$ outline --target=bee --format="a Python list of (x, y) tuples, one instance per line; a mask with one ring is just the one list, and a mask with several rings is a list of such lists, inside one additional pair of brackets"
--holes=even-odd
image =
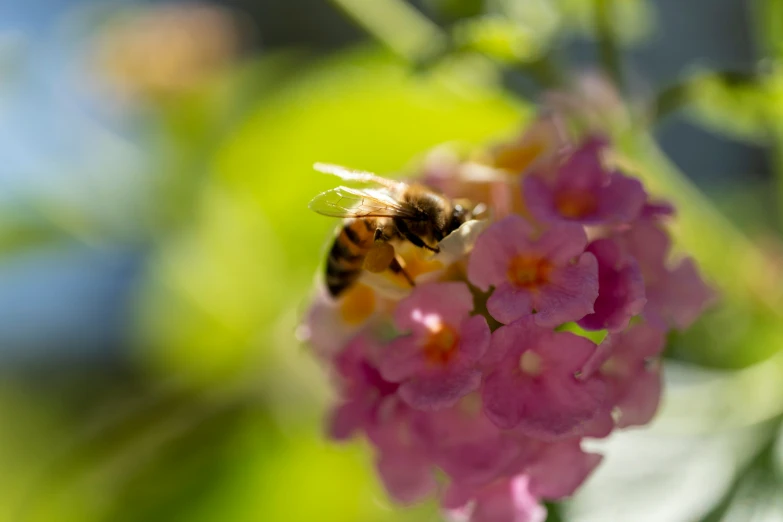
[(404, 277), (412, 287), (416, 284), (406, 271), (404, 261), (395, 251), (392, 243), (405, 241), (436, 254), (440, 251), (438, 243), (468, 220), (473, 219), (474, 213), (469, 204), (453, 201), (423, 185), (405, 183), (384, 178), (368, 172), (357, 171), (334, 165), (318, 163), (313, 166), (317, 171), (336, 175), (345, 180), (375, 185), (373, 188), (359, 189), (341, 186), (319, 194), (309, 204), (309, 208), (322, 215), (343, 218), (344, 222), (331, 245), (326, 264), (326, 285), (331, 297), (337, 298), (359, 279), (364, 269), (374, 272), (389, 270)]

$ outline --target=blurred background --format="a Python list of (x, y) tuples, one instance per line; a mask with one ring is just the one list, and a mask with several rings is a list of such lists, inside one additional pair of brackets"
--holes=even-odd
[[(661, 415), (651, 428), (624, 433), (598, 445), (608, 459), (575, 499), (551, 509), (551, 521), (783, 521), (783, 130), (783, 0), (376, 0), (238, 0), (207, 2), (31, 0), (0, 3), (0, 522), (437, 521), (437, 506), (394, 509), (374, 477), (370, 452), (359, 442), (338, 446), (323, 438), (324, 411), (332, 399), (324, 372), (294, 336), (333, 222), (307, 211), (308, 199), (334, 183), (310, 169), (314, 161), (334, 162), (384, 173), (405, 172), (427, 149), (444, 142), (488, 143), (515, 135), (535, 115), (535, 102), (557, 88), (599, 114), (652, 192), (677, 203), (677, 247), (694, 255), (723, 300), (690, 331), (673, 336), (667, 354), (667, 390)], [(594, 73), (615, 46), (621, 49), (625, 103)], [(614, 7), (610, 17), (601, 22), (605, 5)]]

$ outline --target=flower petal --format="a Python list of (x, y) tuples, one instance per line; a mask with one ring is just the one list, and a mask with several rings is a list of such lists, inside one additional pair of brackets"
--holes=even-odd
[(357, 399), (345, 402), (337, 407), (333, 411), (329, 422), (328, 431), (330, 438), (340, 441), (349, 439), (363, 426), (366, 421), (369, 410), (366, 401)]
[(445, 408), (453, 405), (462, 397), (479, 388), (481, 381), (481, 372), (474, 369), (465, 369), (457, 372), (445, 372), (424, 376), (414, 377), (402, 383), (398, 391), (400, 397), (410, 406), (419, 410), (433, 410)]
[(550, 262), (556, 265), (562, 265), (567, 263), (584, 252), (587, 242), (587, 236), (584, 229), (581, 225), (569, 223), (558, 223), (552, 225), (540, 238), (535, 244), (535, 249), (536, 253), (544, 257)]
[(406, 299), (400, 301), (395, 312), (395, 323), (400, 330), (421, 333), (426, 333), (428, 328), (425, 317), (434, 316), (444, 323), (456, 326), (473, 310), (473, 297), (466, 284), (459, 282), (447, 282), (417, 286)]
[(496, 367), (506, 356), (517, 357), (538, 339), (546, 330), (536, 325), (531, 317), (517, 320), (499, 328), (492, 333), (490, 346), (482, 361), (486, 367)]
[(478, 237), (468, 265), (468, 278), (472, 284), (485, 291), (491, 286), (495, 286), (506, 280), (507, 276), (508, 263), (515, 253), (528, 247), (530, 243), (528, 239), (534, 232), (533, 227), (523, 218), (517, 215), (511, 215), (492, 225)]
[(598, 295), (598, 266), (595, 257), (589, 253), (583, 253), (576, 264), (554, 270), (549, 284), (542, 287), (537, 295), (533, 295), (533, 305), (537, 311), (534, 317), (537, 324), (548, 327), (553, 327), (571, 321), (575, 321), (594, 311), (594, 303)]
[(548, 379), (516, 391), (516, 400), (523, 404), (523, 409), (516, 427), (518, 431), (530, 437), (548, 440), (560, 439), (581, 434), (585, 426), (599, 414), (606, 400), (606, 386), (596, 379), (578, 381), (574, 376)]
[(379, 474), (389, 495), (400, 503), (409, 504), (422, 500), (435, 491), (436, 483), (429, 461), (416, 451), (407, 451), (391, 450), (381, 452), (377, 459), (376, 464)]
[(427, 367), (427, 362), (420, 347), (418, 337), (414, 335), (409, 335), (394, 340), (380, 352), (378, 363), (378, 368), (383, 378), (389, 381), (396, 382), (400, 382)]
[(522, 183), (522, 190), (526, 207), (530, 214), (537, 221), (543, 223), (553, 223), (564, 219), (557, 211), (554, 206), (554, 196), (552, 188), (542, 179), (534, 174), (523, 178)]
[(636, 375), (631, 385), (627, 390), (625, 395), (618, 403), (621, 414), (617, 424), (620, 429), (632, 426), (642, 426), (648, 424), (654, 417), (658, 409), (661, 397), (662, 385), (660, 372), (658, 368), (643, 369), (643, 371)]
[(569, 442), (556, 443), (545, 446), (538, 459), (526, 470), (530, 476), (530, 490), (533, 495), (552, 500), (556, 500), (571, 496), (603, 459), (601, 455), (583, 452), (578, 442)]
[(644, 280), (636, 260), (629, 256), (623, 256), (622, 251), (618, 243), (610, 239), (600, 239), (588, 245), (588, 251), (596, 256), (598, 262), (599, 284), (599, 294), (594, 304), (595, 312), (587, 315), (577, 322), (581, 327), (588, 330), (597, 330), (606, 329), (610, 331), (622, 331), (628, 324), (630, 318), (641, 313), (646, 303)]
[(524, 288), (516, 288), (507, 282), (502, 282), (490, 296), (487, 302), (487, 309), (491, 316), (500, 322), (506, 324), (529, 315), (532, 313), (532, 297), (530, 291)]
[(603, 164), (602, 157), (603, 150), (609, 145), (605, 138), (594, 136), (585, 140), (571, 155), (566, 162), (560, 168), (558, 179), (559, 184), (584, 189), (603, 186), (608, 182), (608, 176)]
[(601, 193), (598, 214), (605, 217), (607, 221), (614, 223), (629, 223), (639, 216), (645, 204), (647, 196), (641, 183), (637, 179), (628, 177), (615, 172), (611, 177), (611, 182)]
[(482, 396), (485, 415), (497, 426), (502, 429), (512, 429), (518, 425), (522, 417), (521, 404), (518, 397), (516, 382), (510, 373), (496, 370), (488, 375), (484, 380), (482, 387)]
[(479, 314), (471, 317), (463, 322), (460, 328), (460, 339), (458, 349), (458, 357), (460, 365), (470, 364), (478, 362), (488, 350), (490, 345), (491, 335), (489, 327), (485, 318)]
[(682, 330), (688, 328), (716, 298), (716, 293), (702, 280), (694, 261), (690, 258), (686, 258), (674, 269), (670, 273), (663, 288), (652, 289), (650, 299), (651, 303), (667, 321), (675, 327)]

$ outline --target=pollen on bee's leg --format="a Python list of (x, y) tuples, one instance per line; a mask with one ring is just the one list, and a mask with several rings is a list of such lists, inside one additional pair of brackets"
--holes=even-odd
[(391, 244), (383, 242), (377, 242), (367, 254), (364, 261), (364, 268), (370, 272), (377, 273), (385, 271), (389, 266), (394, 258), (395, 254), (394, 248)]

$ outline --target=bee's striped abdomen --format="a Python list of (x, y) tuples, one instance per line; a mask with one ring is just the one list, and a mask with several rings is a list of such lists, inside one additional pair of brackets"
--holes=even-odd
[(361, 274), (364, 260), (367, 253), (373, 246), (375, 229), (375, 220), (369, 219), (357, 219), (345, 223), (333, 243), (328, 256), (326, 266), (326, 282), (330, 295), (337, 297), (357, 280)]

